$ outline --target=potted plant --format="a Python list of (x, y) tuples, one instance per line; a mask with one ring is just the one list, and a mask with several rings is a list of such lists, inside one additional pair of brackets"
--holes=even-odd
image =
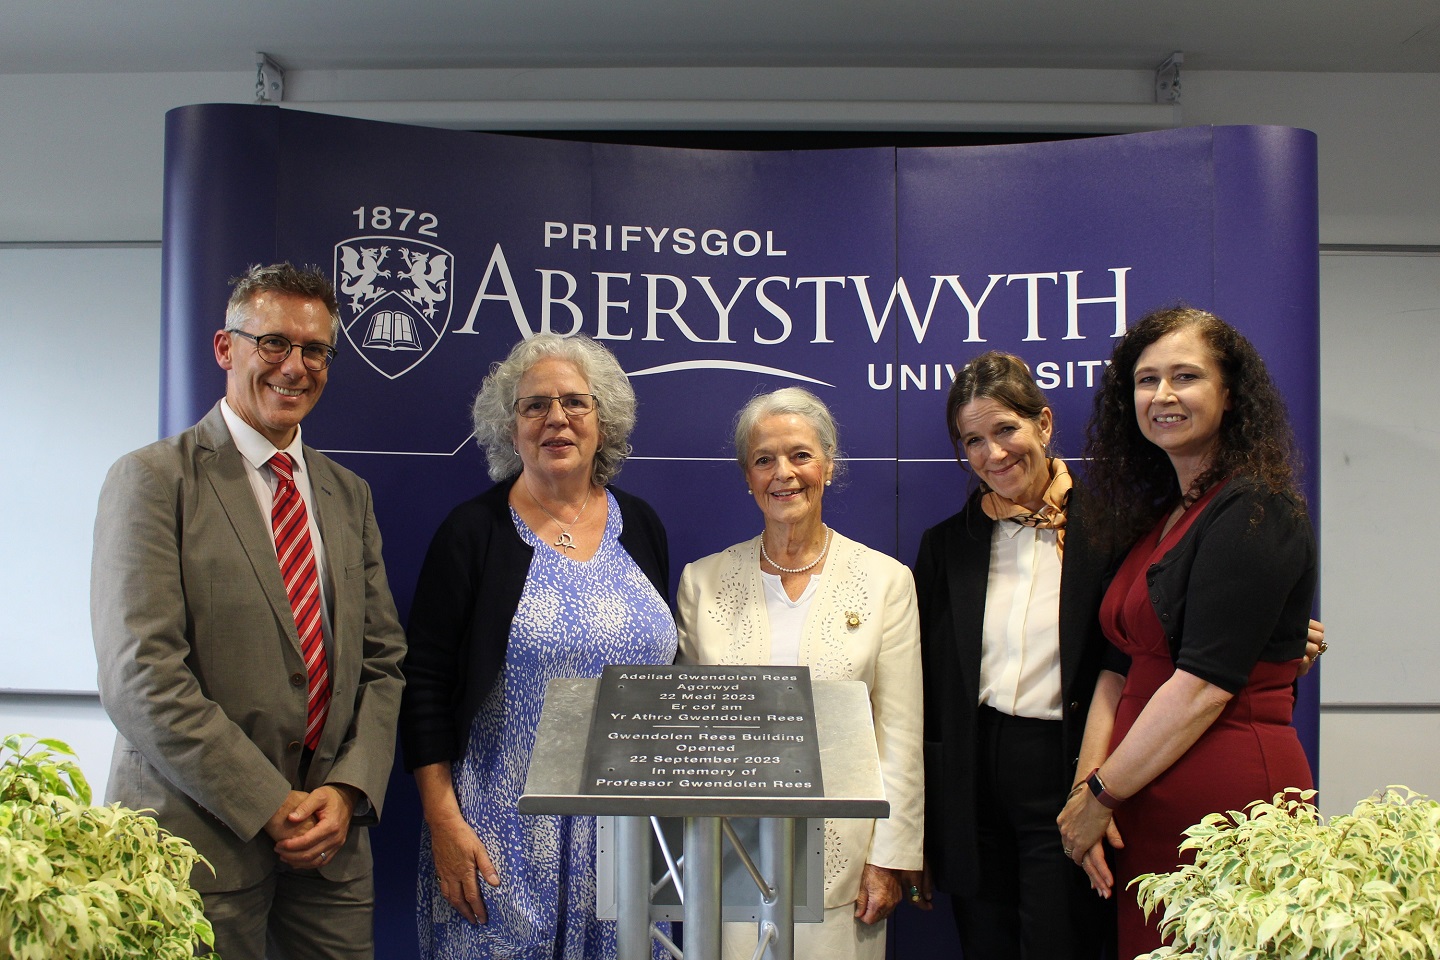
[(12, 734), (0, 742), (0, 925), (0, 955), (17, 960), (148, 958), (192, 958), (198, 945), (213, 946), (212, 928), (203, 916), (201, 896), (189, 884), (192, 866), (206, 862), (188, 841), (163, 831), (153, 818), (118, 805), (91, 806), (91, 790), (69, 747), (61, 741)]
[(1148, 914), (1164, 905), (1160, 929), (1174, 942), (1145, 956), (1147, 960), (1181, 956), (1234, 960), (1433, 960), (1440, 957), (1440, 803), (1403, 786), (1391, 786), (1360, 802), (1351, 814), (1326, 819), (1309, 803), (1316, 791), (1280, 793), (1271, 803), (1257, 802), (1241, 812), (1214, 813), (1187, 830), (1180, 849), (1195, 851), (1195, 862), (1164, 874), (1137, 877), (1139, 901)]

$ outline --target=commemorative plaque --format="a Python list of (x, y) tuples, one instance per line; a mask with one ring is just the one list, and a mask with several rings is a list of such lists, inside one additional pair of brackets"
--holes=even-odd
[(586, 750), (583, 793), (594, 796), (777, 798), (808, 798), (824, 796), (809, 667), (769, 666), (608, 666), (600, 678)]

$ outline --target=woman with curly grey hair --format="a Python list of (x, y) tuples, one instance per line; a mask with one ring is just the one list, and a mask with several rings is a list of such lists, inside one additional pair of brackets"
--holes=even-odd
[(615, 956), (615, 924), (595, 918), (595, 823), (590, 817), (520, 816), (516, 809), (532, 751), (545, 687), (551, 678), (597, 676), (606, 664), (670, 664), (676, 651), (676, 630), (668, 608), (669, 547), (659, 518), (648, 504), (609, 485), (628, 454), (637, 400), (615, 356), (589, 338), (541, 334), (519, 343), (486, 377), (472, 409), (476, 435), (496, 486), (452, 510), (437, 532), (426, 556), (412, 604), (401, 729), (406, 765), (416, 777), (424, 809), (417, 908), (421, 955), (426, 958), (552, 957), (595, 958)]
[(534, 418), (515, 417), (514, 400), (521, 394), (520, 381), (542, 359), (570, 363), (588, 384), (592, 398), (603, 396), (606, 402), (593, 404), (599, 440), (593, 456), (593, 483), (603, 487), (617, 474), (630, 451), (628, 437), (636, 422), (636, 399), (627, 376), (609, 350), (587, 337), (563, 338), (553, 334), (541, 334), (517, 344), (505, 361), (493, 365), (472, 405), (472, 418), (476, 441), (486, 453), (490, 478), (497, 482), (516, 476), (524, 465), (516, 442), (517, 431)]

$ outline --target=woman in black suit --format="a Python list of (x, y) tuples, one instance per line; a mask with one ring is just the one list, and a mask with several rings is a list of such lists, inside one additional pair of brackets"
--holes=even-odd
[[(946, 419), (958, 460), (981, 481), (960, 512), (924, 533), (915, 568), (920, 615), (925, 701), (927, 866), (936, 887), (949, 893), (966, 960), (1063, 960), (1098, 956), (1108, 929), (1105, 903), (1065, 857), (1054, 821), (1069, 792), (1104, 643), (1096, 615), (1110, 558), (1087, 536), (1086, 505), (1062, 461), (1049, 455), (1054, 416), (1020, 358), (992, 350), (962, 368), (948, 396)], [(927, 882), (907, 891), (918, 906), (928, 907)]]

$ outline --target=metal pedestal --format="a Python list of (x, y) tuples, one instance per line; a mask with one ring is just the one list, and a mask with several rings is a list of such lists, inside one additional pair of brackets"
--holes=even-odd
[[(683, 921), (684, 960), (719, 960), (721, 925), (724, 915), (722, 865), (727, 844), (735, 849), (755, 891), (747, 909), (757, 920), (759, 940), (756, 957), (793, 960), (797, 869), (823, 871), (823, 856), (811, 860), (794, 855), (801, 822), (827, 817), (888, 817), (865, 684), (855, 681), (815, 681), (812, 685), (825, 795), (821, 797), (749, 797), (599, 796), (583, 792), (585, 741), (594, 708), (598, 681), (590, 679), (553, 680), (548, 687), (525, 791), (519, 802), (520, 813), (614, 816), (609, 852), (613, 853), (619, 960), (647, 960), (651, 957), (652, 920), (676, 917), (676, 903), (657, 904), (656, 894), (667, 889), (680, 900), (678, 918)], [(683, 820), (683, 862), (671, 852), (658, 818)], [(728, 818), (760, 818), (754, 854), (729, 825)], [(657, 846), (666, 866), (659, 882), (655, 881)]]

